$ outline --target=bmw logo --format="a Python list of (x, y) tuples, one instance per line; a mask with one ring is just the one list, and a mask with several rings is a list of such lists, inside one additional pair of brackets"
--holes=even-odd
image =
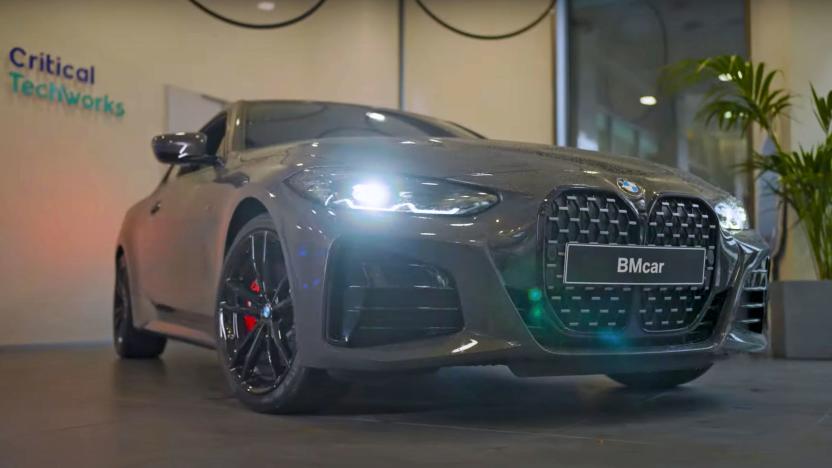
[(637, 195), (641, 194), (642, 190), (640, 186), (635, 183), (631, 181), (626, 179), (618, 178), (617, 180), (617, 184), (620, 189), (626, 193), (630, 195)]

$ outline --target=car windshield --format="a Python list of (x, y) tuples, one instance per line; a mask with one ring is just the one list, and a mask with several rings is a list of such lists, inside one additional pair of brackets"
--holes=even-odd
[(311, 102), (264, 102), (249, 104), (246, 108), (245, 131), (245, 147), (249, 149), (306, 140), (336, 137), (368, 137), (379, 136), (409, 138), (448, 137), (465, 138), (482, 138), (482, 137), (458, 125), (436, 119), (411, 114), (354, 105)]

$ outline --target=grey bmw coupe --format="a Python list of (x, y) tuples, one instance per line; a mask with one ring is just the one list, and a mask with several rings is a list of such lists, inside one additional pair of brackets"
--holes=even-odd
[(400, 111), (326, 102), (256, 101), (234, 103), (197, 132), (156, 136), (151, 145), (159, 161), (170, 166), (157, 188), (127, 212), (115, 252), (114, 342), (118, 354), (126, 359), (158, 357), (169, 337), (217, 349), (221, 367), (236, 397), (252, 410), (279, 413), (310, 411), (337, 398), (349, 377), (467, 365), (506, 365), (518, 376), (605, 374), (625, 385), (646, 388), (672, 387), (702, 376), (717, 359), (735, 352), (763, 351), (769, 250), (756, 232), (749, 229), (744, 208), (735, 198), (698, 178), (642, 160), (550, 146), (489, 140), (456, 124)]

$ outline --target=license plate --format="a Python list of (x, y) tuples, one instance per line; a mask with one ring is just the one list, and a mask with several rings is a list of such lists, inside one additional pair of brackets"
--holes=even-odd
[(624, 246), (574, 244), (566, 244), (565, 256), (564, 284), (630, 285), (702, 285), (704, 281), (706, 252), (705, 248), (668, 247)]

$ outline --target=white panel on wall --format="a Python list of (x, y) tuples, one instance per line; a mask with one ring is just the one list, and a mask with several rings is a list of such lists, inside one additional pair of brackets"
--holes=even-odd
[[(553, 75), (554, 17), (550, 16), (532, 29), (518, 36), (502, 40), (478, 40), (459, 35), (439, 25), (424, 13), (414, 0), (406, 0), (405, 57), (405, 110), (428, 114), (453, 121), (479, 132), (490, 138), (536, 142), (552, 144), (554, 139)], [(458, 0), (448, 1), (424, 0), (425, 4), (438, 16), (459, 29), (481, 34), (498, 34), (515, 30), (533, 21), (550, 4), (549, 0)]]
[(226, 105), (226, 101), (199, 93), (172, 86), (165, 86), (166, 113), (167, 117), (166, 131), (171, 133), (180, 132), (191, 132), (199, 130), (213, 117), (219, 113)]

